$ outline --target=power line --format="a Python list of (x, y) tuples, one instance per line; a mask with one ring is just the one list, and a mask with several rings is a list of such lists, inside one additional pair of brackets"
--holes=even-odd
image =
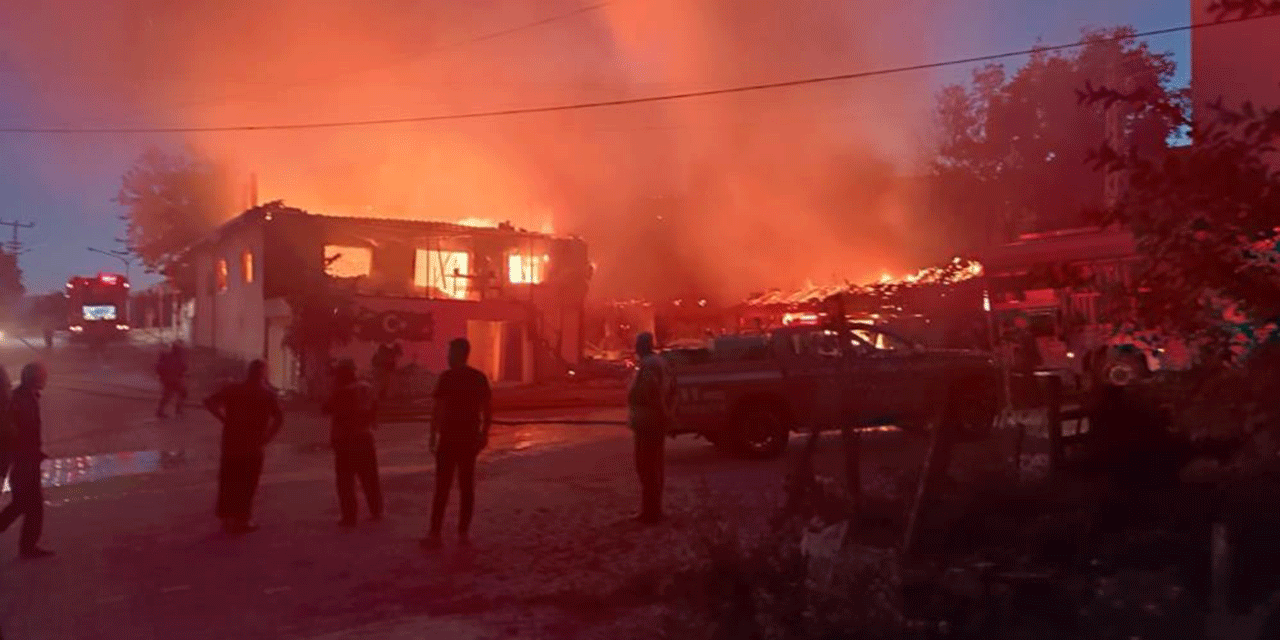
[(0, 133), (53, 134), (148, 134), (277, 131), (344, 128), (476, 119), (572, 111), (673, 101), (821, 84), (1000, 60), (1040, 53), (1068, 50), (1102, 42), (1117, 42), (1279, 17), (1280, 13), (1269, 13), (1208, 22), (1191, 24), (1107, 37), (1091, 37), (1068, 43), (1038, 46), (1026, 49), (964, 58), (871, 70), (711, 89), (669, 93), (637, 97), (553, 105), (377, 119), (251, 125), (141, 127), (0, 127)]

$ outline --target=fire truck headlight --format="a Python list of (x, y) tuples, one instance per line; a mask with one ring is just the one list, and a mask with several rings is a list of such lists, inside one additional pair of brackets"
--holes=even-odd
[(78, 333), (83, 331), (84, 330), (83, 326), (77, 325), (73, 325), (69, 327), (70, 331)]
[(1075, 356), (1074, 352), (1070, 352), (1070, 351), (1066, 353), (1066, 357), (1069, 358), (1075, 358)]
[(126, 331), (129, 329), (129, 325), (125, 324), (116, 324), (116, 329), (120, 331)]

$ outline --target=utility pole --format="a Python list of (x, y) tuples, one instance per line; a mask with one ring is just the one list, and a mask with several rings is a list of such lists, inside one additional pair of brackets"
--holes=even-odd
[(21, 229), (29, 229), (35, 227), (34, 223), (28, 222), (0, 220), (0, 225), (12, 227), (12, 239), (5, 243), (5, 250), (11, 254), (16, 255), (22, 252), (22, 246), (19, 235)]

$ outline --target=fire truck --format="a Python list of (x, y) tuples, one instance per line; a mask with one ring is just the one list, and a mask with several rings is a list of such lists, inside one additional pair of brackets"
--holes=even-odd
[(69, 279), (66, 285), (67, 308), (68, 314), (67, 323), (70, 339), (75, 342), (99, 345), (126, 338), (130, 328), (128, 322), (128, 304), (130, 284), (125, 276), (112, 273), (100, 273), (91, 277), (76, 276)]
[(1087, 228), (1023, 235), (1016, 241), (996, 248), (983, 258), (990, 310), (1008, 360), (1013, 360), (1012, 351), (1034, 344), (1034, 367), (1039, 373), (1059, 376), (1068, 387), (1082, 388), (1100, 382), (1123, 386), (1142, 379), (1156, 371), (1184, 369), (1190, 365), (1190, 355), (1184, 343), (1174, 336), (1143, 326), (1138, 319), (1139, 292), (1135, 272), (1139, 258), (1134, 237), (1127, 230)]

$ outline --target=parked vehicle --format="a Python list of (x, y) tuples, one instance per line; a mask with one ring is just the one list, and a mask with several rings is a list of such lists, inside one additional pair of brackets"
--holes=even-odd
[(916, 432), (945, 421), (935, 419), (946, 413), (964, 441), (986, 437), (999, 411), (1001, 382), (997, 364), (990, 354), (968, 350), (929, 349), (878, 326), (858, 324), (842, 331), (816, 326), (787, 326), (762, 335), (720, 337), (707, 348), (664, 351), (675, 372), (679, 397), (673, 434), (697, 434), (724, 450), (764, 459), (784, 452), (790, 433), (809, 429), (893, 425)]

